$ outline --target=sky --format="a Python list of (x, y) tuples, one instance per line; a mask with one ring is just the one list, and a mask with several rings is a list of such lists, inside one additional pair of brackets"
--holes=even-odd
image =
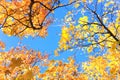
[[(89, 54), (88, 53), (84, 51), (84, 52), (80, 49), (75, 49), (72, 51), (69, 50), (65, 51), (59, 53), (59, 56), (55, 56), (54, 54), (54, 50), (59, 47), (57, 46), (59, 45), (58, 43), (60, 39), (61, 29), (64, 24), (64, 21), (63, 20), (68, 11), (72, 9), (71, 6), (69, 6), (67, 7), (60, 8), (55, 10), (53, 16), (55, 21), (48, 27), (48, 36), (47, 36), (44, 38), (38, 37), (34, 37), (36, 38), (29, 36), (28, 38), (24, 37), (23, 39), (18, 38), (20, 37), (14, 36), (9, 36), (5, 35), (0, 29), (0, 40), (4, 42), (6, 44), (6, 48), (5, 51), (11, 50), (10, 49), (10, 48), (18, 46), (19, 42), (20, 44), (25, 46), (29, 49), (31, 49), (42, 52), (44, 54), (50, 54), (49, 57), (50, 60), (62, 60), (64, 62), (68, 62), (68, 59), (67, 58), (71, 56), (75, 59), (75, 64), (81, 64), (81, 63), (86, 61), (90, 59), (88, 57), (91, 55), (93, 55), (101, 49), (96, 49), (96, 51)], [(103, 52), (102, 50), (102, 54), (98, 54), (95, 56), (102, 55), (106, 52), (107, 48), (106, 50), (105, 48)], [(44, 66), (41, 70), (41, 72), (44, 72), (47, 68), (45, 67)], [(77, 19), (82, 15), (77, 15), (76, 18)], [(100, 9), (99, 9), (98, 10), (99, 15), (101, 11)], [(86, 14), (83, 15), (91, 16), (88, 13)], [(63, 0), (63, 2), (67, 1), (68, 0)], [(90, 8), (92, 8), (91, 5)], [(99, 8), (101, 8), (100, 6)]]
[(6, 45), (6, 50), (7, 52), (10, 48), (18, 46), (18, 43), (21, 43), (21, 45), (25, 45), (28, 49), (32, 49), (31, 48), (37, 51), (41, 51), (39, 52), (50, 54), (50, 59), (59, 60), (64, 60), (62, 61), (67, 62), (67, 58), (70, 56), (73, 56), (75, 54), (74, 58), (75, 58), (77, 63), (85, 61), (88, 59), (88, 55), (81, 51), (82, 50), (77, 51), (79, 50), (69, 51), (61, 52), (59, 56), (55, 57), (57, 56), (54, 56), (54, 50), (58, 47), (58, 43), (60, 38), (61, 29), (63, 25), (64, 22), (62, 20), (67, 13), (67, 11), (71, 8), (67, 7), (63, 7), (65, 8), (60, 8), (55, 10), (53, 17), (54, 16), (55, 23), (54, 21), (49, 27), (48, 30), (48, 36), (45, 37), (47, 38), (35, 37), (35, 38), (28, 36), (30, 37), (21, 39), (19, 37), (15, 36), (9, 36), (5, 35), (0, 29), (0, 40), (2, 40)]
[[(62, 60), (64, 62), (68, 62), (68, 59), (67, 58), (71, 56), (75, 59), (75, 64), (81, 64), (81, 63), (86, 61), (89, 60), (89, 55), (93, 55), (101, 49), (96, 49), (96, 51), (91, 53), (92, 54), (88, 54), (88, 53), (84, 51), (84, 52), (80, 49), (75, 49), (72, 51), (69, 50), (65, 51), (59, 53), (59, 56), (55, 56), (54, 54), (54, 50), (59, 47), (57, 46), (59, 45), (58, 43), (60, 39), (61, 29), (64, 24), (64, 21), (63, 20), (68, 11), (72, 9), (72, 8), (72, 7), (70, 6), (61, 8), (55, 10), (53, 16), (55, 21), (48, 27), (48, 36), (47, 36), (44, 38), (38, 37), (34, 37), (36, 38), (29, 36), (28, 38), (24, 37), (23, 39), (18, 38), (20, 37), (14, 36), (9, 36), (4, 34), (1, 30), (0, 28), (0, 40), (4, 42), (6, 44), (6, 48), (5, 51), (7, 51), (11, 49), (9, 48), (15, 47), (19, 45), (20, 42), (21, 44), (21, 45), (25, 46), (29, 49), (31, 49), (42, 52), (44, 54), (50, 54), (49, 57), (50, 60)], [(44, 72), (47, 68), (45, 67), (44, 66), (41, 70), (41, 72)], [(102, 56), (104, 52), (105, 53), (107, 49), (103, 49), (105, 50), (101, 53)], [(76, 19), (77, 19), (82, 15), (77, 15)], [(99, 13), (101, 12), (99, 8), (98, 11)], [(87, 14), (83, 14), (89, 16), (88, 12)], [(68, 0), (62, 0), (64, 2)], [(100, 55), (99, 53), (98, 55), (95, 56), (97, 56)], [(92, 8), (91, 5), (90, 7)], [(100, 8), (102, 7), (98, 7)]]
[[(6, 44), (6, 50), (9, 50), (11, 46), (12, 47), (19, 45), (18, 44), (18, 42), (20, 42), (24, 45), (27, 45), (27, 47), (32, 48), (36, 50), (41, 50), (42, 52), (45, 51), (52, 51), (56, 48), (58, 44), (59, 36), (61, 29), (62, 25), (57, 24), (59, 23), (56, 24), (56, 23), (57, 22), (53, 23), (49, 26), (48, 31), (48, 36), (46, 38), (36, 37), (34, 38), (30, 36), (27, 38), (25, 38), (21, 39), (16, 36), (9, 36), (5, 35), (0, 29), (0, 39), (4, 41), (3, 42), (7, 43)], [(56, 10), (55, 15), (54, 13), (54, 17), (58, 19), (62, 19), (64, 16), (66, 12), (64, 11), (66, 10), (61, 10), (62, 16), (59, 12), (59, 10)]]

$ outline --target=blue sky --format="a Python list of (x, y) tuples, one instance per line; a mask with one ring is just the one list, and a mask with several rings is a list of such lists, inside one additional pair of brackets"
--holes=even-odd
[(48, 36), (46, 38), (36, 37), (35, 38), (31, 37), (21, 39), (16, 36), (9, 36), (5, 35), (0, 29), (0, 41), (1, 39), (4, 43), (5, 41), (6, 47), (6, 51), (13, 47), (14, 47), (18, 46), (18, 43), (21, 42), (21, 44), (27, 46), (27, 48), (31, 49), (31, 48), (38, 51), (42, 51), (41, 52), (50, 54), (50, 59), (60, 60), (67, 61), (67, 57), (69, 56), (73, 56), (75, 54), (74, 58), (75, 58), (77, 63), (79, 62), (86, 61), (88, 59), (88, 55), (81, 51), (82, 50), (77, 51), (79, 50), (74, 50), (73, 52), (69, 51), (62, 52), (61, 51), (60, 56), (56, 57), (54, 55), (54, 51), (58, 46), (58, 42), (60, 38), (61, 28), (64, 22), (62, 20), (67, 13), (68, 9), (70, 9), (69, 7), (66, 7), (62, 8), (56, 9), (53, 16), (54, 16), (54, 18), (56, 21), (49, 26), (48, 31)]
[[(37, 51), (41, 51), (39, 52), (50, 54), (50, 55), (49, 59), (60, 60), (64, 61), (62, 62), (67, 62), (68, 60), (66, 59), (70, 56), (71, 56), (76, 60), (76, 64), (81, 64), (81, 62), (84, 62), (88, 60), (88, 56), (91, 55), (93, 55), (101, 49), (97, 48), (99, 49), (95, 49), (95, 52), (93, 52), (90, 54), (88, 54), (88, 53), (84, 51), (84, 52), (80, 49), (81, 50), (75, 49), (72, 51), (66, 51), (58, 53), (61, 55), (57, 56), (54, 56), (54, 50), (58, 47), (58, 43), (60, 38), (61, 29), (64, 23), (62, 20), (67, 13), (67, 11), (72, 9), (70, 5), (69, 7), (65, 7), (61, 8), (55, 10), (53, 17), (54, 16), (55, 23), (54, 21), (49, 27), (48, 30), (48, 36), (45, 37), (47, 38), (35, 37), (36, 38), (31, 37), (20, 39), (19, 37), (15, 36), (9, 36), (5, 35), (0, 29), (0, 40), (2, 40), (6, 45), (6, 50), (7, 52), (10, 48), (18, 46), (18, 43), (21, 42), (21, 44), (26, 46), (28, 49), (32, 49), (31, 48)], [(101, 52), (102, 54), (98, 54), (94, 56), (104, 55), (103, 54), (104, 53), (105, 53), (107, 49), (103, 49), (105, 50)], [(81, 15), (76, 15), (77, 16), (75, 16), (77, 20)], [(41, 72), (42, 71), (43, 73), (45, 69), (46, 71), (46, 68), (42, 68)], [(87, 14), (83, 14), (89, 16), (91, 15), (89, 13), (85, 13)], [(100, 9), (98, 9), (98, 13), (100, 14)], [(63, 0), (63, 2), (66, 1), (68, 0)], [(91, 8), (93, 7), (91, 6), (90, 6)], [(100, 6), (99, 8), (101, 8)]]
[[(46, 38), (36, 37), (35, 38), (28, 36), (30, 37), (21, 39), (16, 36), (9, 36), (5, 35), (0, 29), (0, 39), (4, 42), (6, 43), (6, 50), (9, 50), (10, 48), (18, 45), (18, 42), (22, 42), (22, 44), (27, 46), (28, 48), (32, 48), (36, 50), (45, 51), (51, 51), (55, 50), (58, 44), (59, 38), (59, 33), (60, 35), (62, 25), (57, 23), (56, 21), (55, 23), (53, 23), (49, 26), (48, 31), (48, 36)], [(59, 20), (63, 18), (66, 13), (66, 11), (61, 9), (58, 10), (58, 8), (55, 12), (54, 17), (58, 19)]]

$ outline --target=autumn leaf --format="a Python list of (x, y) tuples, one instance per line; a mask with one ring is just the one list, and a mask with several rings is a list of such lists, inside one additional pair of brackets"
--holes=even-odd
[(86, 2), (86, 0), (82, 0), (82, 2)]
[(81, 5), (78, 3), (77, 2), (74, 6), (76, 7), (74, 8), (77, 8)]
[(38, 35), (44, 38), (47, 34), (47, 27), (43, 27), (39, 32), (39, 34)]
[(59, 54), (57, 50), (54, 51), (55, 56), (59, 56)]
[(33, 79), (33, 72), (30, 70), (26, 71), (23, 75), (23, 77), (25, 80), (29, 80)]
[(5, 45), (1, 40), (0, 42), (0, 47), (3, 51), (5, 49)]
[(92, 52), (93, 50), (93, 46), (91, 46), (87, 48), (88, 53)]
[(84, 24), (88, 22), (88, 17), (86, 16), (82, 16), (84, 17), (80, 17), (78, 23), (80, 24)]
[(22, 62), (21, 58), (13, 58), (12, 57), (11, 62), (9, 66), (11, 69), (15, 69), (13, 68), (18, 67), (22, 64)]

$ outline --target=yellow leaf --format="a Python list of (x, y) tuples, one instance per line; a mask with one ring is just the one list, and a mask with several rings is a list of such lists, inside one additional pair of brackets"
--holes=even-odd
[(12, 25), (13, 23), (13, 18), (12, 17), (8, 17), (6, 23), (7, 21), (7, 25)]
[(4, 17), (5, 19), (5, 14), (0, 14), (0, 21), (3, 21)]
[(86, 24), (88, 21), (88, 17), (86, 16), (82, 16), (84, 17), (80, 17), (78, 21), (79, 24)]
[(57, 50), (54, 51), (55, 56), (59, 56), (59, 54)]
[(83, 26), (84, 31), (85, 30), (89, 29), (88, 28), (87, 24), (86, 26)]
[(62, 36), (63, 41), (65, 41), (65, 42), (70, 40), (70, 37), (68, 28), (64, 26), (62, 29), (61, 38)]
[(70, 12), (69, 10), (67, 14), (68, 15), (72, 14), (71, 10)]
[(98, 0), (98, 3), (100, 3), (105, 0)]
[[(97, 32), (99, 30), (97, 25), (95, 24), (90, 25), (92, 26), (91, 29), (91, 31), (93, 31)], [(95, 23), (97, 23), (96, 21)]]
[(66, 50), (70, 47), (68, 45), (64, 43), (64, 44), (61, 45), (61, 47), (65, 50)]
[(115, 2), (113, 1), (109, 1), (104, 5), (107, 7)]
[(53, 74), (54, 77), (57, 75), (55, 71)]
[(74, 31), (75, 27), (71, 24), (69, 28), (70, 31)]
[(86, 0), (82, 0), (82, 2), (86, 2)]
[(77, 2), (74, 6), (76, 7), (74, 8), (77, 8), (81, 5), (78, 3)]
[(92, 52), (93, 48), (93, 46), (91, 46), (87, 48), (88, 53)]
[(3, 30), (4, 34), (8, 34), (6, 35), (11, 36), (14, 34), (10, 33), (13, 31), (8, 27), (4, 27), (6, 28), (2, 28), (2, 32)]

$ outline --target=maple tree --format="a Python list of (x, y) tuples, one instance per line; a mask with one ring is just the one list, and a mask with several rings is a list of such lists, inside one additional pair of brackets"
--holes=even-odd
[[(70, 0), (65, 4), (60, 0), (11, 0), (5, 1), (7, 0), (1, 0), (0, 3), (0, 28), (3, 32), (3, 33), (8, 35), (11, 36), (18, 36), (21, 38), (27, 36), (34, 36), (32, 37), (38, 36), (43, 37), (43, 38), (47, 36), (47, 30), (51, 23), (54, 22), (52, 15), (53, 15), (55, 10), (59, 8), (71, 5), (74, 7), (73, 10), (68, 11), (68, 15), (67, 13), (64, 20), (65, 24), (66, 25), (63, 25), (61, 32), (59, 44), (58, 48), (54, 51), (55, 56), (58, 56), (61, 51), (71, 50), (72, 51), (75, 49), (79, 50), (80, 49), (89, 53), (89, 60), (80, 64), (75, 65), (75, 59), (71, 57), (68, 58), (68, 62), (64, 62), (61, 60), (48, 60), (49, 56), (48, 54), (42, 55), (40, 51), (35, 51), (32, 49), (28, 49), (24, 46), (20, 46), (13, 48), (12, 47), (9, 51), (5, 51), (5, 45), (1, 40), (0, 43), (0, 80), (38, 80), (36, 79), (45, 80), (67, 80), (65, 79), (72, 80), (89, 80), (93, 79), (98, 80), (109, 80), (113, 79), (116, 80), (120, 78), (120, 42), (120, 6), (119, 8), (120, 3), (119, 0)], [(40, 72), (42, 66), (47, 66), (47, 70), (43, 73)], [(83, 71), (81, 71), (77, 69), (81, 66), (82, 70)], [(91, 55), (92, 51), (94, 54)], [(105, 50), (105, 52), (101, 51)]]
[(42, 0), (12, 0), (8, 1), (4, 0), (1, 0), (0, 3), (0, 23), (1, 27), (0, 27), (4, 33), (10, 36), (16, 35), (20, 37), (32, 35), (30, 36), (38, 36), (45, 37), (47, 34), (47, 29), (50, 24), (51, 23), (53, 22), (53, 18), (52, 15), (54, 12), (54, 10), (60, 7), (68, 6), (69, 5), (75, 2), (76, 1), (72, 1), (67, 4), (63, 4), (58, 0), (44, 0), (46, 1)]
[[(65, 21), (67, 25), (64, 25), (62, 29), (61, 38), (59, 42), (59, 46), (58, 51), (63, 50), (79, 48), (86, 48), (88, 52), (91, 52), (95, 49), (93, 48), (97, 48), (104, 49), (105, 47), (108, 48), (109, 48), (113, 45), (111, 44), (116, 44), (116, 48), (118, 48), (120, 43), (120, 32), (119, 34), (120, 28), (120, 9), (118, 0), (110, 0), (108, 1), (104, 0), (99, 0), (93, 1), (95, 0), (89, 0), (87, 3), (87, 0), (82, 0), (85, 2), (78, 2), (75, 4), (75, 8), (77, 8), (77, 9), (73, 11), (69, 11), (67, 15), (65, 17)], [(78, 20), (78, 16), (80, 16), (79, 18)]]
[[(0, 54), (0, 80), (36, 80), (38, 75), (39, 73), (40, 75), (40, 67), (44, 65), (48, 59), (48, 55), (47, 54), (43, 55), (42, 56), (41, 52), (38, 52), (31, 49), (29, 50), (24, 46), (18, 46), (18, 47), (10, 49), (9, 51), (4, 51), (6, 52), (1, 51)], [(5, 44), (4, 43), (0, 41), (0, 48), (1, 46), (0, 50), (1, 49), (5, 48)], [(38, 65), (40, 66), (37, 66)]]
[[(115, 79), (115, 80), (119, 79), (120, 74), (119, 65), (119, 59), (120, 41), (120, 9), (119, 4), (120, 4), (118, 0), (108, 0), (110, 1), (104, 0), (84, 0), (81, 2), (82, 0), (74, 4), (75, 10), (71, 11), (69, 11), (65, 18), (66, 26), (65, 24), (62, 28), (61, 37), (59, 42), (59, 46), (56, 50), (56, 52), (58, 56), (58, 52), (69, 50), (76, 50), (82, 49), (82, 50), (87, 52), (88, 53), (95, 53), (93, 54), (89, 54), (89, 61), (87, 62), (83, 62), (82, 66), (83, 70), (83, 72), (82, 73), (86, 75), (88, 78), (88, 80), (90, 79), (101, 80), (108, 80)], [(79, 20), (78, 18), (79, 15)]]
[(113, 49), (109, 49), (108, 53), (102, 56), (96, 56), (98, 57), (90, 56), (90, 61), (88, 62), (83, 63), (83, 66), (84, 72), (89, 78), (90, 79), (105, 80), (111, 80), (112, 79), (117, 80), (118, 79), (119, 80), (120, 78), (120, 67), (119, 62), (120, 64), (119, 60), (120, 62), (120, 52), (117, 50)]
[(53, 60), (49, 62), (47, 71), (45, 71), (45, 73), (39, 75), (40, 78), (44, 80), (50, 80), (48, 79), (53, 80), (58, 80), (56, 79), (64, 80), (68, 79), (69, 80), (88, 80), (88, 79), (87, 75), (83, 74), (79, 72), (78, 73), (77, 67), (78, 69), (78, 65), (74, 65), (75, 62), (74, 59), (73, 60), (70, 56), (69, 59), (68, 57), (69, 63), (64, 63), (61, 61)]

